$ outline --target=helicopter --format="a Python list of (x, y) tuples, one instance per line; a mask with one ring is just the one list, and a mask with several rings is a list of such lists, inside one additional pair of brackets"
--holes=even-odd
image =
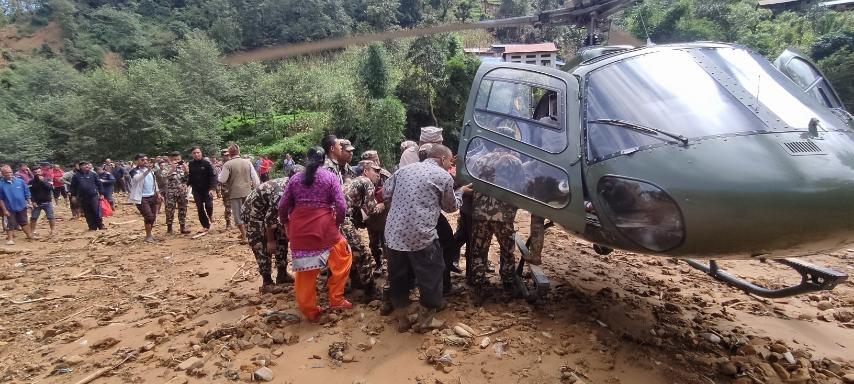
[[(580, 0), (563, 8), (516, 18), (454, 24), (292, 45), (252, 52), (254, 57), (276, 58), (362, 43), (465, 29), (557, 24), (587, 27), (589, 45), (581, 50), (575, 66), (569, 71), (522, 63), (482, 63), (472, 84), (460, 132), (457, 177), (478, 191), (532, 213), (532, 228), (530, 238), (515, 237), (522, 256), (515, 273), (519, 294), (534, 303), (548, 294), (549, 280), (538, 266), (545, 228), (554, 225), (594, 244), (594, 251), (605, 256), (614, 248), (679, 259), (721, 281), (758, 296), (775, 298), (831, 289), (848, 278), (846, 274), (807, 263), (794, 258), (838, 250), (854, 243), (854, 127), (837, 94), (812, 62), (790, 49), (773, 63), (741, 45), (713, 42), (633, 46), (595, 46), (597, 30), (614, 13), (629, 5), (629, 0)], [(759, 286), (719, 269), (716, 259), (777, 261), (801, 275), (801, 283), (775, 290)], [(499, 149), (515, 155), (521, 164), (521, 177), (486, 177), (473, 167), (479, 157)]]

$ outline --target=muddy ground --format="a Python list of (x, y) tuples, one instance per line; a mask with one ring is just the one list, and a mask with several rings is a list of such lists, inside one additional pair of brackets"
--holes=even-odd
[[(553, 228), (547, 234), (543, 267), (552, 281), (551, 297), (539, 306), (500, 295), (481, 308), (472, 306), (467, 292), (453, 298), (439, 317), (451, 326), (462, 322), (478, 335), (462, 338), (449, 329), (428, 334), (398, 333), (390, 318), (379, 316), (377, 302), (356, 305), (353, 310), (331, 314), (327, 323), (318, 325), (295, 321), (289, 314), (296, 314), (292, 292), (259, 295), (260, 282), (252, 253), (217, 221), (214, 233), (194, 240), (190, 235), (166, 235), (161, 214), (155, 234), (163, 241), (153, 246), (143, 242), (142, 220), (131, 205), (121, 205), (115, 217), (107, 218), (107, 231), (87, 232), (83, 221), (70, 221), (67, 208), (59, 208), (59, 234), (55, 239), (0, 247), (0, 382), (78, 383), (96, 373), (95, 383), (193, 383), (249, 381), (255, 372), (271, 375), (275, 383), (625, 383), (846, 383), (854, 381), (854, 315), (854, 284), (849, 281), (832, 291), (779, 300), (761, 299), (724, 286), (678, 261), (623, 252), (597, 256), (588, 244)], [(776, 263), (724, 262), (736, 275), (755, 277), (758, 282), (777, 287), (798, 278)], [(808, 259), (850, 274), (854, 268), (854, 250), (845, 250)], [(188, 214), (192, 229), (199, 229), (193, 208)], [(519, 227), (525, 228), (527, 216), (520, 214)], [(497, 247), (493, 244), (492, 261), (497, 265)]]

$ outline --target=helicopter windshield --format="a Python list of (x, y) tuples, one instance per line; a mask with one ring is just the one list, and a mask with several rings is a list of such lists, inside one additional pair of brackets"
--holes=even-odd
[[(691, 138), (754, 132), (762, 132), (772, 130), (750, 108), (737, 99), (698, 63), (693, 55), (683, 50), (658, 51), (615, 62), (593, 71), (588, 77), (586, 115), (587, 154), (590, 161), (598, 161), (635, 149), (672, 142), (669, 138), (656, 137), (603, 121), (618, 120), (654, 128)], [(817, 117), (825, 129), (836, 129), (838, 119), (801, 91), (795, 95), (779, 82), (788, 80), (763, 59), (754, 57), (744, 50), (723, 48), (702, 50), (704, 55), (746, 89), (753, 89), (752, 94), (759, 93), (759, 101), (782, 119), (789, 129), (805, 129), (811, 117)], [(779, 129), (784, 129), (783, 124), (778, 124)]]

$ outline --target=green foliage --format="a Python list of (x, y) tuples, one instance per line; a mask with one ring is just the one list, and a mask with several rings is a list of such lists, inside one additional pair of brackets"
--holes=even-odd
[(362, 85), (367, 91), (369, 97), (377, 99), (384, 98), (388, 95), (390, 88), (390, 81), (387, 54), (382, 45), (375, 43), (368, 47), (366, 56), (362, 61), (359, 76)]
[(818, 62), (819, 67), (840, 96), (845, 104), (847, 110), (850, 111), (854, 110), (854, 50), (846, 47), (838, 51)]
[(0, 131), (0, 162), (32, 162), (44, 160), (44, 156), (47, 151), (47, 133), (43, 127), (30, 120), (23, 120), (7, 109), (0, 107), (0, 126), (4, 127)]
[(378, 151), (381, 162), (385, 164), (394, 164), (396, 151), (400, 142), (404, 139), (403, 130), (406, 120), (406, 110), (402, 103), (394, 97), (370, 100), (368, 106), (360, 141), (366, 145), (362, 148), (371, 148)]

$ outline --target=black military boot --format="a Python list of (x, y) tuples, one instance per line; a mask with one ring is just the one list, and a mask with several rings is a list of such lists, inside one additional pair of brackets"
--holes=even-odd
[(167, 234), (173, 234), (173, 228), (172, 224), (167, 224)]
[(276, 286), (273, 281), (271, 274), (267, 273), (268, 274), (262, 274), (262, 286), (258, 290), (262, 293), (272, 293), (274, 290)]
[(190, 232), (190, 230), (186, 229), (186, 225), (181, 225), (180, 233), (183, 234), (189, 234)]

